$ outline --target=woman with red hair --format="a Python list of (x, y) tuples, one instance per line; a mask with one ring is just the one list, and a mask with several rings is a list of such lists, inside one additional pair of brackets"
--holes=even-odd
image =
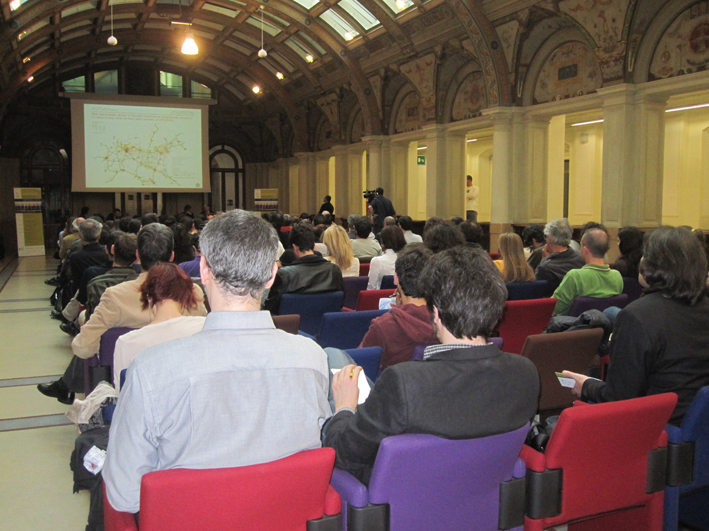
[(205, 317), (193, 316), (184, 316), (183, 313), (195, 307), (197, 303), (193, 290), (193, 282), (183, 270), (173, 263), (160, 262), (154, 265), (149, 269), (145, 282), (140, 286), (142, 309), (150, 309), (151, 321), (149, 325), (121, 336), (117, 341), (114, 353), (113, 377), (115, 389), (120, 389), (120, 374), (122, 370), (128, 368), (133, 359), (149, 347), (178, 338), (190, 336), (203, 328)]

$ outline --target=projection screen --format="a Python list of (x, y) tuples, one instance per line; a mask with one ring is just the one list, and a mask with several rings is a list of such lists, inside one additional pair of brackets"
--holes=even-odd
[(205, 100), (198, 103), (186, 99), (97, 95), (89, 94), (71, 94), (72, 154), (72, 192), (115, 192), (140, 190), (147, 192), (209, 192), (208, 106), (211, 100)]

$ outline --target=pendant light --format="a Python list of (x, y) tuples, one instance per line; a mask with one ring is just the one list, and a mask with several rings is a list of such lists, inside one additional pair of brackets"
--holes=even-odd
[(113, 6), (111, 3), (111, 21), (110, 19), (111, 25), (111, 35), (108, 37), (107, 42), (109, 45), (113, 46), (117, 45), (117, 40), (115, 36), (114, 37), (113, 24)]
[[(181, 48), (181, 53), (185, 55), (197, 55), (199, 51), (198, 47), (191, 32), (188, 32), (184, 41)], [(182, 4), (182, 0), (180, 0), (180, 20), (182, 16), (181, 8)]]
[(263, 58), (267, 57), (268, 53), (264, 48), (264, 31), (263, 10), (263, 6), (261, 6), (261, 48), (258, 52), (258, 57), (263, 59)]

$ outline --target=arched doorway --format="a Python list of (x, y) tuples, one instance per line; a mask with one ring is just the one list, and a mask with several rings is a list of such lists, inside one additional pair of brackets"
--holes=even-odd
[(225, 211), (237, 208), (244, 209), (244, 170), (241, 156), (235, 149), (225, 144), (220, 144), (210, 148), (210, 170), (212, 197), (212, 208), (216, 211)]

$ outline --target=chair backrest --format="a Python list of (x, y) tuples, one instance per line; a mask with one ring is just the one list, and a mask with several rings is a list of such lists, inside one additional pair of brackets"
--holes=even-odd
[(665, 426), (677, 403), (677, 395), (673, 393), (663, 394), (594, 405), (582, 405), (566, 409), (562, 413), (547, 444), (545, 455), (547, 469), (563, 469), (562, 513), (552, 521), (564, 522), (592, 514), (600, 514), (647, 503), (651, 495), (646, 492), (649, 452), (666, 442)]
[(382, 351), (381, 347), (376, 346), (376, 347), (345, 349), (346, 351), (357, 365), (362, 367), (365, 374), (372, 382), (375, 382), (378, 376), (378, 373), (381, 360)]
[(339, 502), (339, 496), (335, 494), (337, 503), (327, 500), (331, 506), (326, 508), (326, 498), (334, 495), (328, 494), (330, 477), (333, 469), (335, 452), (328, 447), (301, 452), (273, 462), (236, 468), (195, 470), (189, 469), (174, 469), (148, 473), (141, 478), (140, 531), (169, 531), (197, 529), (225, 530), (229, 529), (250, 530), (272, 529), (300, 531), (305, 529), (307, 521), (318, 519), (331, 512)]
[(593, 309), (601, 311), (613, 306), (623, 308), (627, 305), (628, 295), (623, 293), (605, 298), (583, 297), (578, 297), (574, 300), (570, 309), (568, 315), (573, 317), (577, 317), (586, 311)]
[(384, 275), (382, 278), (380, 289), (394, 289), (396, 288), (396, 284), (394, 282), (394, 275)]
[(271, 317), (276, 328), (287, 332), (293, 334), (297, 334), (299, 330), (301, 319), (300, 315), (295, 314), (291, 315), (275, 315)]
[(339, 312), (327, 313), (323, 315), (318, 342), (323, 348), (328, 347), (343, 349), (353, 349), (359, 346), (368, 330), (373, 319), (387, 313), (388, 310), (370, 310), (372, 311), (348, 312)]
[(396, 291), (393, 289), (382, 289), (380, 290), (365, 290), (360, 292), (356, 308), (357, 311), (372, 310), (379, 310), (379, 299), (389, 297)]
[(506, 352), (521, 354), (526, 338), (531, 335), (541, 334), (549, 323), (552, 314), (556, 303), (555, 297), (529, 300), (509, 301), (505, 302), (505, 309), (502, 321), (498, 324), (497, 329), (499, 336), (503, 338)]
[(560, 333), (532, 335), (527, 338), (521, 353), (532, 361), (539, 371), (541, 384), (541, 395), (539, 405), (539, 413), (548, 413), (557, 411), (573, 405), (574, 397), (569, 389), (561, 386), (555, 373), (564, 370), (569, 370), (578, 373), (585, 374), (594, 359), (603, 336), (603, 329), (598, 328), (586, 330), (570, 331)]
[[(500, 483), (509, 480), (524, 469), (516, 463), (528, 429), (528, 424), (512, 432), (478, 439), (450, 440), (423, 434), (407, 434), (385, 438), (379, 448), (369, 486), (369, 502), (373, 504), (390, 504), (390, 530), (425, 530), (482, 529), (497, 529), (499, 510)], [(522, 470), (515, 472), (516, 465)]]
[(319, 332), (323, 313), (341, 311), (344, 294), (341, 290), (336, 292), (332, 292), (308, 294), (285, 294), (281, 297), (279, 313), (284, 315), (295, 314), (300, 315), (301, 319), (300, 330), (312, 335), (317, 335)]
[(642, 295), (643, 289), (637, 278), (623, 277), (623, 285), (624, 283), (623, 293), (627, 295), (627, 300), (626, 305), (638, 299)]
[(134, 330), (133, 328), (121, 327), (115, 327), (107, 330), (101, 335), (98, 355), (99, 359), (99, 365), (113, 367), (113, 360), (115, 345), (119, 337)]
[(498, 260), (501, 258), (501, 254), (496, 252), (492, 252), (488, 253), (492, 261), (493, 260)]
[(365, 262), (363, 262), (364, 258), (360, 258), (360, 263), (359, 276), (368, 276), (370, 266), (369, 259)]
[(360, 276), (356, 277), (343, 277), (344, 287), (344, 300), (343, 307), (354, 310), (356, 307), (359, 294), (361, 291), (366, 290), (368, 283), (368, 276)]
[(682, 436), (683, 442), (694, 441), (695, 445), (695, 458), (694, 479), (693, 483), (683, 490), (687, 490), (702, 487), (709, 486), (709, 386), (705, 386), (699, 390), (681, 424)]
[(523, 282), (512, 282), (506, 283), (508, 294), (507, 300), (527, 300), (545, 298), (547, 291), (547, 286), (548, 282), (544, 279), (539, 281)]

